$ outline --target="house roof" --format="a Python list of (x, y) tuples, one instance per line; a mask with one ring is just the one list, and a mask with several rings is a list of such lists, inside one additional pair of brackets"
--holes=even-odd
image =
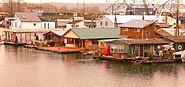
[(143, 28), (150, 25), (154, 23), (154, 21), (138, 20), (133, 19), (135, 20), (131, 20), (125, 23), (120, 25), (120, 27), (124, 27), (133, 28)]
[(173, 36), (169, 37), (165, 37), (171, 41), (176, 42), (185, 42), (185, 36)]
[[(141, 15), (116, 15), (117, 23), (121, 23), (119, 24), (125, 23), (133, 19), (138, 20), (142, 20), (143, 18), (143, 16)], [(157, 23), (163, 23), (163, 20), (162, 20), (164, 16), (160, 16), (158, 17), (154, 15), (145, 15), (144, 18), (146, 20), (159, 22)], [(115, 15), (106, 15), (102, 18), (106, 17), (107, 18), (114, 23), (115, 21)]]
[(23, 12), (19, 12), (14, 14), (21, 20), (19, 21), (26, 22), (40, 22), (41, 21), (39, 17), (38, 17), (36, 13)]
[(84, 20), (77, 20), (75, 21), (67, 23), (70, 24), (76, 24)]
[(59, 36), (63, 36), (69, 29), (64, 29), (60, 30), (53, 30), (48, 32), (43, 35), (45, 35), (51, 32), (52, 32)]
[(81, 28), (77, 29), (70, 29), (81, 39), (107, 39), (116, 38), (120, 38), (119, 33), (120, 33), (120, 29), (103, 29), (89, 28), (88, 29), (86, 28), (83, 29)]
[(132, 45), (137, 45), (141, 44), (148, 45), (155, 45), (160, 44), (158, 45), (163, 44), (168, 44), (171, 42), (161, 39), (156, 38), (154, 39), (147, 39), (149, 40), (143, 39), (132, 39), (118, 40), (110, 42), (107, 42), (111, 44), (112, 42), (112, 44), (117, 43), (122, 43)]

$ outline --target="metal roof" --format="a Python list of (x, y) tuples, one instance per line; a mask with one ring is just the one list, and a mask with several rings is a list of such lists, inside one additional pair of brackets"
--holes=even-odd
[[(119, 24), (125, 23), (129, 21), (134, 19), (138, 20), (142, 20), (143, 18), (143, 16), (141, 15), (116, 15), (117, 23), (121, 23)], [(160, 16), (158, 17), (154, 15), (145, 15), (144, 18), (144, 20), (155, 21), (158, 23), (163, 23), (163, 20), (161, 20), (165, 17), (164, 16)], [(104, 17), (108, 18), (108, 19), (114, 23), (115, 21), (115, 15), (105, 15)]]
[(118, 43), (122, 44), (121, 43), (132, 45), (138, 45), (142, 44), (149, 45), (154, 45), (167, 44), (172, 43), (170, 42), (162, 39), (156, 38), (152, 39), (132, 39), (122, 40), (118, 40), (110, 42), (107, 42), (111, 44)]
[(143, 28), (150, 25), (154, 23), (154, 21), (138, 20), (131, 20), (119, 26), (122, 27), (135, 28)]
[(77, 29), (70, 29), (81, 39), (107, 39), (120, 38), (119, 33), (120, 33), (120, 29), (115, 28), (117, 29), (105, 29), (91, 28), (79, 28)]
[(14, 14), (21, 20), (19, 21), (26, 22), (41, 22), (40, 18), (38, 17), (36, 13), (24, 12), (19, 12)]
[(60, 30), (54, 30), (50, 31), (44, 34), (46, 34), (50, 32), (52, 32), (58, 35), (58, 36), (62, 36), (70, 29), (64, 29)]

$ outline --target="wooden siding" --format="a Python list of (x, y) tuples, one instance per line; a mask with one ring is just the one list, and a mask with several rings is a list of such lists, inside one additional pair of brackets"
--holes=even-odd
[(79, 38), (74, 32), (70, 30), (70, 31), (66, 33), (63, 37), (68, 38)]
[(128, 31), (126, 31), (122, 30), (126, 27), (120, 27), (121, 31), (120, 29), (120, 35), (128, 36), (129, 38), (138, 39), (144, 39), (149, 38), (147, 39), (159, 37), (155, 34), (155, 31), (154, 31), (156, 28), (154, 24), (151, 25), (146, 27), (145, 27), (141, 29), (140, 28), (140, 32), (133, 31), (138, 28), (128, 28)]

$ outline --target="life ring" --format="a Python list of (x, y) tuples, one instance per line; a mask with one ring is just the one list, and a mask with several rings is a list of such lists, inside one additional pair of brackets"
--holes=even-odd
[(182, 50), (182, 45), (178, 45), (178, 50)]

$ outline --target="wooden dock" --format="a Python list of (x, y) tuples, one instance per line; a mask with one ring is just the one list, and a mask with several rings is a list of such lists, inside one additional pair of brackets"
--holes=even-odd
[(85, 49), (76, 48), (72, 48), (62, 47), (36, 47), (36, 49), (46, 51), (58, 53), (79, 53)]
[(182, 59), (178, 58), (179, 59), (143, 59), (129, 58), (114, 58), (110, 56), (95, 56), (94, 59), (98, 59), (112, 61), (118, 62), (122, 62), (122, 63), (126, 62), (129, 63), (127, 62), (132, 63), (147, 64), (160, 63), (182, 63)]
[(18, 46), (22, 46), (26, 44), (21, 43), (9, 42), (5, 41), (4, 44), (7, 45), (11, 45)]

